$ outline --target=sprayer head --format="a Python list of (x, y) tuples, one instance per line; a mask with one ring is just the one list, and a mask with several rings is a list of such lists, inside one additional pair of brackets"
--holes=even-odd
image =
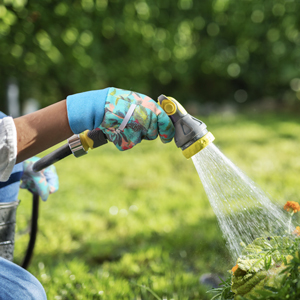
[(160, 95), (158, 98), (158, 103), (171, 119), (174, 125), (175, 129), (175, 137), (174, 137), (177, 147), (182, 148), (183, 154), (187, 159), (191, 157), (203, 149), (208, 145), (215, 139), (212, 133), (208, 132), (206, 124), (190, 115), (186, 111), (180, 103), (175, 99), (171, 97), (167, 97), (164, 95)]

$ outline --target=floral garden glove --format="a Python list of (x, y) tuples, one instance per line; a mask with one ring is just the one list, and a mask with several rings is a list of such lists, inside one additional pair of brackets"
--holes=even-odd
[[(167, 114), (161, 109), (157, 103), (147, 96), (133, 92), (114, 88), (110, 88), (106, 99), (104, 116), (103, 121), (99, 127), (106, 135), (109, 140), (113, 142), (120, 151), (130, 149), (135, 145), (141, 142), (142, 139), (149, 140), (154, 140), (159, 135), (163, 143), (167, 143), (171, 141), (175, 133), (173, 124)], [(124, 119), (126, 124), (122, 123)], [(129, 121), (125, 121), (127, 117)]]
[(116, 88), (106, 88), (106, 89), (81, 93), (73, 95), (67, 97), (67, 110), (70, 127), (72, 131), (76, 134), (80, 133), (88, 129), (91, 130), (99, 127), (106, 135), (108, 139), (114, 143), (119, 150), (126, 150), (141, 142), (142, 139), (153, 140), (159, 135), (161, 139), (164, 143), (170, 142), (174, 136), (175, 132), (174, 127), (169, 117), (157, 103), (149, 97), (141, 94)]
[(23, 162), (23, 166), (24, 172), (21, 179), (22, 183), (21, 182), (20, 188), (26, 189), (33, 193), (38, 193), (42, 200), (46, 201), (49, 195), (50, 194), (55, 192), (58, 190), (59, 184), (58, 178), (55, 167), (52, 165), (39, 172), (35, 172), (31, 169), (34, 163), (40, 159), (36, 157), (31, 158)]

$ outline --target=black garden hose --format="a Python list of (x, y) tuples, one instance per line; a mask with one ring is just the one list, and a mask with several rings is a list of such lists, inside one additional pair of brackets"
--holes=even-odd
[(38, 225), (39, 205), (39, 196), (37, 193), (33, 193), (32, 210), (32, 214), (30, 228), (30, 237), (29, 241), (23, 261), (20, 266), (24, 268), (25, 269), (27, 269), (29, 265), (32, 258), (33, 253), (36, 241), (36, 238), (38, 229)]
[(37, 172), (43, 169), (68, 156), (73, 153), (72, 152), (70, 148), (68, 143), (63, 145), (49, 154), (45, 156), (36, 162), (34, 163), (33, 168), (34, 171)]
[[(82, 140), (89, 141), (93, 148), (96, 148), (107, 143), (107, 139), (105, 135), (100, 129), (95, 129), (79, 135), (75, 135), (68, 140), (68, 143), (62, 146), (35, 162), (32, 169), (36, 172), (40, 171), (60, 160), (68, 156), (73, 153), (75, 155), (76, 150), (80, 147), (82, 147), (81, 143), (77, 143)], [(21, 265), (25, 269), (27, 269), (30, 263), (33, 253), (35, 245), (38, 227), (39, 201), (39, 196), (37, 193), (33, 193), (32, 212), (31, 222), (30, 227), (30, 237), (25, 256)], [(73, 137), (78, 138), (78, 142), (74, 141)]]
[[(68, 156), (73, 153), (76, 158), (82, 155), (87, 153), (88, 148), (96, 148), (103, 145), (107, 143), (107, 138), (103, 131), (96, 127), (96, 129), (89, 131), (88, 130), (83, 133), (79, 135), (75, 135), (68, 139), (68, 143), (65, 144), (59, 148), (50, 153), (34, 163), (33, 167), (33, 171), (37, 172), (47, 167)], [(85, 146), (84, 148), (83, 143)]]

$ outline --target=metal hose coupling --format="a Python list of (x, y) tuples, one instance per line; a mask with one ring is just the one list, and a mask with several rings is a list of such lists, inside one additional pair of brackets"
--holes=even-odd
[(181, 104), (175, 99), (161, 94), (158, 98), (158, 103), (161, 107), (168, 115), (172, 121), (174, 125), (175, 129), (175, 135), (174, 139), (177, 147), (182, 149), (183, 155), (188, 159), (203, 149), (215, 140), (214, 136), (208, 131), (205, 123), (199, 120), (188, 114)]

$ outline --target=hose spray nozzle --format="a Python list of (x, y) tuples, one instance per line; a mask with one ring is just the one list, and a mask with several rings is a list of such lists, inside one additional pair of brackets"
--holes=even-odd
[(211, 132), (208, 131), (205, 123), (199, 120), (188, 114), (181, 104), (175, 99), (161, 94), (158, 98), (158, 103), (161, 107), (168, 115), (172, 121), (174, 125), (175, 129), (175, 135), (174, 139), (177, 147), (182, 149), (183, 155), (188, 159), (203, 149), (208, 145), (214, 141), (214, 137)]

